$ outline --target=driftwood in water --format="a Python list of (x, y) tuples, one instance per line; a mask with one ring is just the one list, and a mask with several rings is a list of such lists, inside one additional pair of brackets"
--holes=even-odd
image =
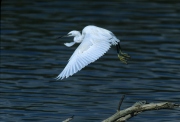
[[(166, 109), (171, 109), (175, 108), (180, 107), (180, 105), (179, 104), (175, 104), (170, 102), (152, 103), (148, 103), (145, 101), (141, 101), (134, 104), (134, 105), (126, 109), (120, 111), (120, 109), (119, 107), (118, 110), (115, 114), (108, 118), (102, 121), (105, 122), (124, 122), (136, 115), (141, 113), (141, 112), (153, 110)], [(124, 99), (121, 99), (120, 103), (122, 103), (122, 100)], [(120, 105), (118, 106), (120, 107)]]
[[(122, 110), (120, 110), (120, 108), (125, 96), (123, 96), (120, 101), (118, 107), (118, 108), (116, 113), (110, 117), (102, 121), (103, 122), (124, 122), (133, 117), (145, 111), (158, 110), (163, 109), (167, 109), (180, 108), (180, 104), (177, 104), (169, 102), (152, 103), (148, 103), (145, 101), (136, 102), (134, 105), (126, 109)], [(68, 118), (62, 122), (68, 122), (72, 120), (74, 116), (74, 114), (72, 117)]]

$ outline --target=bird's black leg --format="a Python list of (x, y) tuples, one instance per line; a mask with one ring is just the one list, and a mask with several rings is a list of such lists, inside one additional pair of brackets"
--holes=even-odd
[(121, 47), (119, 41), (118, 44), (119, 51), (121, 51)]
[(118, 54), (119, 54), (119, 50), (120, 50), (118, 45), (116, 45), (117, 53)]
[(131, 57), (127, 54), (122, 52), (121, 47), (119, 41), (118, 44), (116, 46), (119, 59), (124, 63), (127, 64), (127, 59), (129, 59)]

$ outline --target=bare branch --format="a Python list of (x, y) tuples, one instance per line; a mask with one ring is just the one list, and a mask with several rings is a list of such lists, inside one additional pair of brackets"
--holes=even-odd
[(117, 111), (120, 111), (120, 108), (125, 97), (125, 95), (123, 95), (119, 103)]
[(72, 117), (65, 119), (67, 120), (61, 121), (63, 122), (67, 122), (71, 121), (74, 117), (74, 114)]
[(124, 110), (119, 111), (118, 110), (115, 114), (108, 118), (102, 121), (105, 122), (123, 122), (142, 112), (147, 111), (153, 110), (166, 109), (171, 109), (175, 108), (180, 107), (180, 104), (176, 104), (168, 102), (154, 103), (146, 103), (146, 101), (140, 101), (142, 102), (138, 102), (136, 103), (132, 106)]

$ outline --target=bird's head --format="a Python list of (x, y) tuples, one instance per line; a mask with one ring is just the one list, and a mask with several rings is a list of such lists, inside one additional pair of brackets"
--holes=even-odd
[(70, 31), (66, 36), (68, 37), (73, 36), (77, 36), (81, 35), (79, 31), (73, 30), (74, 31)]

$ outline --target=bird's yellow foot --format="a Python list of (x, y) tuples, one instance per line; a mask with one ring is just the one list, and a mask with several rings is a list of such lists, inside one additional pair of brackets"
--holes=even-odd
[(131, 57), (127, 54), (125, 52), (124, 54), (121, 50), (120, 53), (119, 52), (118, 56), (120, 60), (121, 61), (126, 64), (127, 64), (127, 60)]
[(128, 58), (129, 60), (130, 56), (126, 53), (123, 53), (120, 49), (120, 54), (126, 58)]

